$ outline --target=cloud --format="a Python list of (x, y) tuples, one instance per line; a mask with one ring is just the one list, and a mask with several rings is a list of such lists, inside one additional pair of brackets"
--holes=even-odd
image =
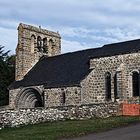
[[(2, 2), (0, 2), (1, 7), (0, 10), (0, 15), (1, 19), (5, 18), (8, 19), (21, 20), (25, 20), (29, 22), (35, 22), (38, 24), (44, 24), (63, 25), (72, 25), (77, 26), (85, 24), (89, 24), (90, 26), (95, 25), (104, 24), (109, 25), (113, 24), (117, 24), (122, 25), (120, 24), (127, 23), (131, 24), (135, 23), (130, 19), (130, 17), (135, 20), (139, 22), (139, 15), (135, 13), (140, 12), (140, 3), (136, 0), (113, 0), (103, 1), (93, 0), (95, 1), (87, 0), (75, 0), (66, 1), (64, 0), (50, 0), (52, 1), (44, 0), (24, 0), (24, 2), (20, 0), (8, 1), (10, 0), (6, 0)], [(119, 22), (120, 17), (123, 21)]]
[(0, 42), (13, 52), (16, 46), (17, 42), (17, 31), (16, 29), (19, 23), (22, 22), (35, 25), (40, 25), (48, 29), (55, 31), (59, 31), (62, 37), (62, 48), (63, 52), (73, 51), (81, 49), (92, 48), (104, 45), (105, 44), (132, 39), (139, 38), (140, 30), (140, 20), (139, 16), (140, 10), (140, 0), (107, 0), (109, 1), (101, 0), (103, 1), (95, 0), (51, 0), (52, 1), (46, 0), (16, 0), (12, 1), (6, 0), (0, 0)]
[(82, 43), (81, 43), (77, 41), (71, 41), (62, 39), (62, 44), (63, 48), (62, 49), (62, 53), (69, 52), (71, 52), (85, 49), (91, 48), (91, 46), (87, 46), (90, 44)]

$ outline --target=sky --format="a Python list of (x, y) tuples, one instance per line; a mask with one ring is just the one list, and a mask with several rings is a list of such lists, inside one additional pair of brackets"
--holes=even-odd
[(62, 38), (62, 53), (71, 52), (84, 49), (100, 47), (106, 44), (114, 43), (129, 40), (136, 39), (140, 38), (140, 0), (0, 0), (0, 45), (5, 46), (5, 50), (11, 50), (10, 54), (15, 54), (15, 50), (17, 43), (17, 28), (19, 23), (23, 23), (31, 25), (40, 26), (49, 30), (55, 31), (59, 31)]

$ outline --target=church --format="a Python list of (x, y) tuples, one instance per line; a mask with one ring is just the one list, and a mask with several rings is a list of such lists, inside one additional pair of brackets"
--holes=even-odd
[(140, 64), (140, 39), (117, 43), (105, 45), (99, 48), (88, 49), (64, 54), (61, 54), (61, 35), (57, 32), (48, 31), (48, 30), (21, 23), (18, 28), (18, 42), (16, 50), (16, 69), (15, 80), (9, 87), (9, 107), (14, 109), (19, 108), (29, 108), (44, 107), (42, 108), (56, 107), (85, 105), (105, 103), (121, 103), (126, 101), (138, 103), (139, 101), (140, 90), (139, 88), (140, 80), (139, 82)]

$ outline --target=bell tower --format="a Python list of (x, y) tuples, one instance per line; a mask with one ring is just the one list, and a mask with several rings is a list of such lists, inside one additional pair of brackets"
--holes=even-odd
[(24, 78), (24, 77), (33, 66), (39, 61), (40, 57), (45, 56), (51, 57), (52, 56), (59, 55), (61, 52), (61, 38), (59, 34), (59, 33), (54, 32), (43, 29), (40, 27), (38, 28), (33, 26), (20, 23), (18, 27), (18, 42), (16, 50), (16, 74), (15, 79), (16, 81), (21, 80)]

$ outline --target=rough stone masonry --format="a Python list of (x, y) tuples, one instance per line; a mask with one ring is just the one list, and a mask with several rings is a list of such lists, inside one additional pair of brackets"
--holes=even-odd
[(81, 119), (79, 120), (85, 119), (89, 119), (94, 117), (99, 118), (104, 118), (109, 117), (114, 115), (115, 116), (118, 111), (119, 107), (118, 104), (111, 103), (109, 104), (92, 104), (88, 105), (72, 106), (59, 107), (43, 108), (30, 108), (12, 109), (6, 109), (0, 110), (0, 128), (9, 127), (15, 127), (23, 125), (34, 124), (51, 121), (66, 120)]
[(106, 117), (114, 115), (119, 115), (119, 107), (122, 102), (139, 103), (139, 89), (140, 59), (140, 39), (117, 43), (105, 45), (103, 47), (84, 50), (63, 54), (61, 54), (61, 38), (59, 32), (54, 32), (21, 23), (18, 28), (18, 42), (16, 52), (16, 75), (15, 80), (9, 87), (9, 104), (5, 109), (4, 107), (0, 109), (0, 124), (2, 127), (7, 126), (17, 126), (23, 124), (32, 124), (47, 121), (71, 119), (78, 119), (96, 117)]

